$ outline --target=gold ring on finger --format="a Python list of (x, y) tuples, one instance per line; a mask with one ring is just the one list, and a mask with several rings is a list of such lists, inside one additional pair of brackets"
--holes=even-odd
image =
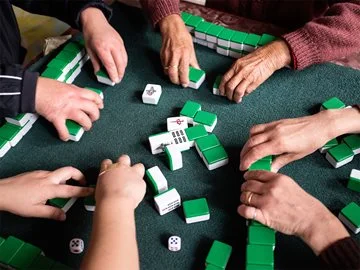
[(163, 68), (166, 70), (167, 70), (171, 68), (178, 69), (178, 66), (176, 65), (170, 65)]
[(249, 197), (248, 195), (247, 205), (251, 206), (249, 205), (251, 205), (251, 201), (254, 194), (255, 193), (250, 192)]

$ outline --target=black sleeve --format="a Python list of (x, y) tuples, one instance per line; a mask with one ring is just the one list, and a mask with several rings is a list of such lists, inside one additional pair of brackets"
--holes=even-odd
[(360, 270), (360, 248), (359, 244), (353, 238), (348, 237), (334, 243), (320, 254), (320, 258), (321, 258), (325, 265), (326, 269), (347, 270)]
[(111, 9), (101, 0), (47, 0), (43, 1), (35, 0), (12, 0), (11, 2), (12, 4), (25, 10), (32, 13), (54, 17), (55, 17), (65, 22), (78, 29), (81, 29), (80, 20), (80, 15), (83, 10), (89, 7), (95, 7), (100, 9), (104, 13), (105, 17), (109, 20), (112, 14)]
[(0, 93), (0, 117), (11, 116), (15, 116), (19, 113), (28, 112), (35, 112), (35, 96), (38, 73), (28, 71), (20, 65), (12, 64), (14, 65), (8, 65), (0, 64), (0, 86), (1, 84)]

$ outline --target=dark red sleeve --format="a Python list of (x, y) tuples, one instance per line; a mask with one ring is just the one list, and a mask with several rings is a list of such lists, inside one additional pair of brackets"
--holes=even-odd
[(180, 14), (179, 1), (180, 0), (140, 0), (141, 4), (151, 21), (153, 26), (155, 27), (159, 21), (160, 21), (164, 18), (172, 14)]
[(303, 69), (313, 64), (329, 61), (341, 58), (350, 54), (358, 51), (360, 47), (360, 37), (359, 33), (360, 25), (360, 0), (352, 0), (344, 1), (338, 0), (331, 5), (324, 15), (305, 24), (302, 28), (298, 29), (293, 32), (283, 35), (283, 39), (288, 43), (293, 59), (293, 69)]
[(326, 269), (347, 270), (360, 270), (360, 247), (358, 243), (353, 239), (348, 237), (343, 239), (336, 242), (321, 253), (319, 256), (326, 266)]

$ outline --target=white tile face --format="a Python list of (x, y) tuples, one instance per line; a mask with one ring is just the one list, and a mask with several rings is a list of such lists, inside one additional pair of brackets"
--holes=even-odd
[(198, 89), (204, 81), (205, 79), (205, 73), (200, 79), (199, 81), (195, 83), (191, 81), (189, 83), (189, 87), (194, 89)]
[(39, 115), (34, 113), (33, 115), (32, 113), (29, 121), (33, 124), (36, 122), (39, 117)]
[(360, 232), (360, 227), (358, 227), (358, 228), (353, 225), (352, 222), (350, 222), (345, 216), (344, 217), (340, 211), (338, 218), (344, 223), (344, 225), (354, 233), (356, 234)]
[(168, 182), (158, 166), (155, 166), (149, 169), (148, 168), (148, 172), (151, 176), (156, 185), (159, 192), (160, 193), (164, 192), (164, 191), (168, 190)]
[(190, 149), (190, 143), (184, 129), (177, 129), (179, 130), (174, 130), (170, 132), (171, 136), (173, 137), (174, 143), (177, 147), (178, 150), (182, 151), (186, 151)]
[(230, 48), (236, 49), (237, 50), (241, 50), (242, 52), (243, 48), (243, 44), (236, 43), (232, 42), (230, 42)]
[(75, 202), (76, 202), (77, 198), (71, 198), (62, 209), (65, 213), (72, 207)]
[(237, 59), (242, 57), (242, 54), (237, 52), (235, 52), (231, 50), (229, 50), (229, 56), (233, 58), (236, 58)]
[(213, 88), (213, 94), (219, 96), (220, 96), (220, 92), (218, 88)]
[(188, 128), (188, 124), (187, 117), (170, 117), (172, 118), (167, 118), (167, 130), (170, 131), (181, 129), (183, 129)]
[(180, 150), (176, 144), (171, 144), (173, 145), (166, 146), (168, 158), (170, 163), (169, 166), (170, 170), (174, 171), (179, 169), (183, 167), (183, 162), (182, 155)]
[(10, 150), (11, 146), (9, 142), (7, 142), (0, 150), (0, 158), (1, 158)]
[(223, 40), (218, 38), (217, 40), (217, 44), (220, 46), (228, 48), (230, 48), (231, 44), (230, 40)]
[(208, 48), (215, 50), (217, 47), (216, 43), (208, 42), (207, 47), (208, 45)]
[(360, 170), (352, 169), (350, 176), (351, 178), (360, 179)]
[(21, 132), (19, 132), (10, 142), (11, 147), (15, 147), (22, 138), (23, 136)]
[(325, 154), (330, 148), (328, 147), (323, 147), (319, 149), (319, 151), (321, 154)]
[(70, 134), (69, 139), (73, 141), (78, 142), (80, 140), (84, 133), (84, 129), (82, 127), (77, 134), (75, 135), (77, 136), (74, 136)]
[[(209, 125), (204, 125), (205, 128), (207, 132), (211, 133), (214, 129), (215, 128), (217, 123), (217, 119), (216, 119), (213, 124), (214, 125), (208, 126)], [(193, 123), (195, 127), (197, 125), (203, 125), (201, 124), (196, 122)]]
[(84, 205), (85, 209), (88, 211), (94, 212), (96, 208), (96, 206), (94, 205)]
[(195, 29), (195, 37), (198, 39), (206, 40), (206, 34), (205, 33), (197, 32)]
[(206, 35), (206, 41), (217, 44), (217, 37), (209, 35)]
[(83, 252), (84, 248), (84, 241), (82, 239), (78, 238), (75, 238), (70, 241), (69, 246), (71, 253), (75, 254), (79, 254)]
[(168, 240), (168, 249), (171, 251), (179, 251), (181, 248), (181, 238), (177, 236), (171, 236)]
[(186, 26), (186, 28), (189, 32), (190, 33), (194, 33), (194, 27)]
[(31, 113), (28, 113), (24, 114), (23, 118), (19, 120), (19, 121), (13, 118), (5, 117), (6, 121), (12, 124), (22, 127), (29, 121), (32, 116), (32, 114)]
[(167, 145), (173, 144), (174, 142), (172, 135), (171, 136), (170, 132), (164, 132), (166, 133), (162, 133), (155, 135), (149, 137), (150, 148), (153, 155), (156, 154), (158, 154), (164, 152), (164, 147)]
[(242, 50), (250, 53), (254, 51), (255, 51), (256, 48), (255, 47), (244, 44), (243, 47), (243, 49)]
[(162, 92), (162, 89), (160, 85), (151, 84), (147, 84), (143, 93), (142, 98), (143, 103), (148, 104), (157, 105), (161, 96)]
[(112, 82), (109, 78), (105, 78), (101, 76), (96, 76), (98, 81), (99, 82), (110, 86), (114, 86), (115, 84), (115, 82)]
[(70, 84), (74, 83), (73, 82), (76, 78), (81, 72), (81, 68), (79, 67), (75, 70), (74, 71), (66, 81), (66, 83)]
[(219, 47), (216, 48), (217, 53), (222, 55), (227, 56), (229, 55), (229, 50)]
[(168, 213), (181, 206), (181, 199), (179, 194), (176, 189), (172, 189), (172, 190), (166, 192), (154, 198), (155, 204), (155, 206), (161, 216), (167, 213)]
[(32, 127), (32, 124), (30, 120), (29, 120), (27, 124), (24, 126), (22, 128), (20, 132), (21, 132), (24, 137), (29, 131)]
[(209, 165), (204, 157), (203, 160), (208, 169), (209, 170), (213, 170), (219, 168), (228, 164), (229, 160), (228, 158), (220, 161), (216, 163), (210, 164)]
[(203, 39), (197, 38), (197, 44), (204, 46), (207, 46), (208, 42), (207, 41)]
[(199, 217), (186, 218), (186, 223), (189, 224), (198, 222), (205, 221), (210, 219), (210, 214), (206, 214), (208, 215), (197, 216)]
[(348, 158), (340, 162), (336, 162), (336, 160), (328, 153), (326, 153), (326, 158), (329, 162), (334, 168), (338, 168), (343, 166), (351, 162), (352, 161), (354, 156)]

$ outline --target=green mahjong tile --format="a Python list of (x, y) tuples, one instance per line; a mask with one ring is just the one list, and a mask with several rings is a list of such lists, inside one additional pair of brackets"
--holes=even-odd
[(193, 141), (200, 138), (208, 135), (208, 134), (204, 126), (202, 125), (198, 125), (196, 126), (195, 126), (188, 128), (185, 129), (185, 132), (187, 136), (189, 141)]
[(210, 214), (209, 213), (209, 208), (207, 202), (208, 201), (204, 198), (199, 198), (201, 199), (198, 199), (186, 201), (183, 202), (183, 206), (184, 214), (186, 218), (191, 218), (201, 216)]
[(25, 114), (23, 113), (19, 114), (16, 116), (11, 118), (15, 119), (13, 120), (21, 121), (21, 118), (22, 120), (25, 116)]
[(245, 270), (273, 270), (274, 268), (273, 266), (263, 265), (247, 264), (246, 263), (246, 267)]
[(230, 48), (230, 51), (232, 51), (236, 53), (243, 54), (243, 51), (241, 50)]
[(11, 260), (17, 253), (25, 243), (22, 241), (10, 235), (0, 247), (0, 263), (2, 263), (8, 265)]
[(344, 160), (353, 156), (354, 154), (350, 147), (344, 143), (342, 143), (328, 150), (328, 153), (337, 161), (335, 162), (340, 162)]
[(172, 170), (173, 172), (174, 168), (173, 170), (174, 166), (173, 161), (173, 156), (172, 156), (170, 151), (169, 150), (168, 146), (165, 146), (164, 150), (167, 157), (167, 159), (169, 163), (170, 170)]
[(212, 24), (209, 29), (208, 29), (206, 34), (211, 36), (218, 37), (221, 32), (223, 31), (224, 27), (219, 25), (213, 24)]
[(63, 50), (66, 51), (77, 53), (79, 53), (85, 48), (79, 44), (81, 43), (75, 42), (70, 42), (64, 46)]
[(185, 25), (191, 27), (196, 28), (200, 23), (204, 21), (204, 19), (202, 17), (193, 15), (186, 21)]
[(51, 199), (47, 202), (53, 206), (60, 208), (62, 208), (67, 204), (70, 199), (64, 198), (53, 198), (55, 199)]
[(262, 159), (256, 161), (252, 164), (251, 165), (248, 170), (250, 171), (259, 170), (271, 171), (271, 169), (272, 157), (270, 160), (269, 156)]
[(274, 265), (274, 255), (273, 248), (272, 246), (260, 245), (247, 245), (246, 252), (246, 264), (269, 265), (272, 266)]
[(194, 122), (209, 126), (211, 126), (215, 123), (217, 119), (217, 115), (216, 114), (204, 111), (198, 111), (194, 118)]
[(225, 50), (230, 50), (230, 48), (218, 45), (217, 46), (217, 47)]
[(40, 254), (32, 263), (27, 269), (28, 270), (48, 270), (52, 269), (52, 266), (56, 263), (53, 260)]
[(56, 263), (52, 266), (51, 270), (70, 270), (73, 268), (70, 268), (70, 267), (58, 262), (54, 262)]
[(212, 148), (203, 152), (203, 155), (209, 165), (220, 161), (228, 158), (228, 155), (222, 145), (219, 145), (219, 146)]
[(331, 109), (341, 109), (346, 107), (345, 103), (340, 100), (339, 98), (335, 97), (333, 97), (323, 103), (322, 104), (322, 108), (326, 110)]
[(192, 16), (192, 14), (185, 12), (181, 12), (181, 15), (182, 19), (184, 22), (185, 24)]
[(15, 125), (7, 122), (2, 126), (0, 128), (0, 138), (4, 139), (8, 141), (12, 141), (11, 140), (20, 133), (21, 129), (21, 127)]
[(195, 140), (197, 147), (200, 151), (201, 152), (203, 152), (212, 148), (216, 147), (220, 145), (220, 141), (219, 140), (215, 134), (211, 134), (209, 135)]
[(246, 38), (244, 42), (244, 44), (255, 47), (257, 46), (259, 41), (260, 41), (261, 38), (262, 37), (256, 34), (249, 34)]
[(67, 63), (71, 63), (77, 55), (77, 53), (70, 51), (64, 51), (64, 50), (60, 52), (56, 57), (56, 58), (61, 60)]
[(219, 89), (220, 84), (222, 79), (222, 75), (218, 75), (216, 78), (216, 79), (213, 86), (214, 89)]
[(27, 269), (32, 263), (42, 252), (39, 248), (27, 243), (25, 243), (11, 260), (8, 264), (17, 269)]
[(335, 138), (327, 142), (324, 146), (326, 149), (329, 149), (338, 145), (339, 143), (337, 139)]
[(95, 88), (89, 87), (85, 87), (85, 89), (88, 89), (100, 95), (101, 95), (104, 93), (100, 90)]
[(228, 261), (230, 257), (232, 251), (232, 247), (229, 245), (216, 240), (213, 243), (211, 248), (206, 258), (206, 265), (210, 265), (209, 264), (225, 269)]
[(66, 120), (66, 126), (70, 135), (76, 136), (79, 133), (82, 128), (82, 126), (75, 122), (71, 120)]
[(57, 69), (62, 71), (66, 70), (65, 69), (68, 64), (68, 63), (60, 59), (55, 58), (53, 59), (48, 63), (47, 67)]
[(257, 221), (253, 220), (249, 220), (249, 226), (254, 226), (252, 227), (256, 226), (261, 227), (265, 227), (263, 224)]
[(354, 134), (352, 135), (346, 136), (343, 140), (352, 150), (353, 152), (359, 149), (360, 149), (360, 135), (356, 134)]
[(263, 46), (270, 43), (275, 40), (276, 40), (276, 37), (268, 34), (263, 34), (261, 37), (261, 38), (258, 43), (258, 46)]
[(5, 239), (1, 237), (0, 238), (0, 247), (5, 241)]
[(43, 73), (42, 72), (41, 77), (48, 78), (56, 80), (60, 78), (62, 76), (63, 72), (61, 70), (53, 68), (47, 67)]
[(230, 29), (224, 28), (222, 32), (218, 35), (218, 39), (224, 40), (226, 41), (230, 41), (233, 36), (235, 33), (235, 31)]
[(356, 202), (351, 202), (351, 203), (341, 210), (341, 214), (345, 217), (356, 227), (360, 227), (360, 206), (355, 203)]
[(180, 112), (180, 116), (184, 116), (192, 118), (195, 117), (196, 113), (201, 110), (201, 105), (198, 103), (188, 100), (185, 104)]
[(147, 178), (149, 181), (150, 185), (152, 188), (155, 194), (158, 194), (159, 192), (158, 187), (155, 180), (154, 179), (149, 170), (146, 170), (145, 173), (147, 177)]
[(237, 31), (233, 31), (235, 32), (232, 37), (231, 40), (231, 42), (241, 44), (243, 44), (246, 39), (248, 35), (248, 33)]
[(95, 197), (95, 195), (90, 195), (92, 196), (88, 196), (84, 198), (84, 205), (93, 206), (97, 205), (96, 204)]
[(101, 68), (103, 69), (100, 69), (97, 73), (96, 71), (96, 76), (105, 77), (103, 78), (108, 78), (109, 80), (109, 76), (105, 69)]
[(200, 33), (204, 33), (206, 34), (209, 29), (212, 25), (212, 23), (205, 21), (202, 22), (201, 21), (195, 29), (195, 31)]
[(192, 67), (189, 67), (189, 80), (196, 83), (197, 82), (205, 75), (205, 72), (202, 70), (197, 69)]
[(154, 196), (154, 199), (165, 194), (166, 193), (167, 193), (175, 189), (176, 188), (171, 188), (167, 190)]
[(9, 142), (7, 140), (0, 137), (0, 149), (1, 149)]
[(268, 245), (275, 246), (275, 232), (273, 229), (263, 226), (249, 226), (248, 233), (248, 244)]
[(222, 270), (225, 268), (218, 267), (214, 265), (210, 264), (209, 264), (205, 266), (205, 270)]
[(358, 179), (350, 177), (348, 182), (347, 187), (348, 188), (355, 191), (360, 192), (360, 179)]

